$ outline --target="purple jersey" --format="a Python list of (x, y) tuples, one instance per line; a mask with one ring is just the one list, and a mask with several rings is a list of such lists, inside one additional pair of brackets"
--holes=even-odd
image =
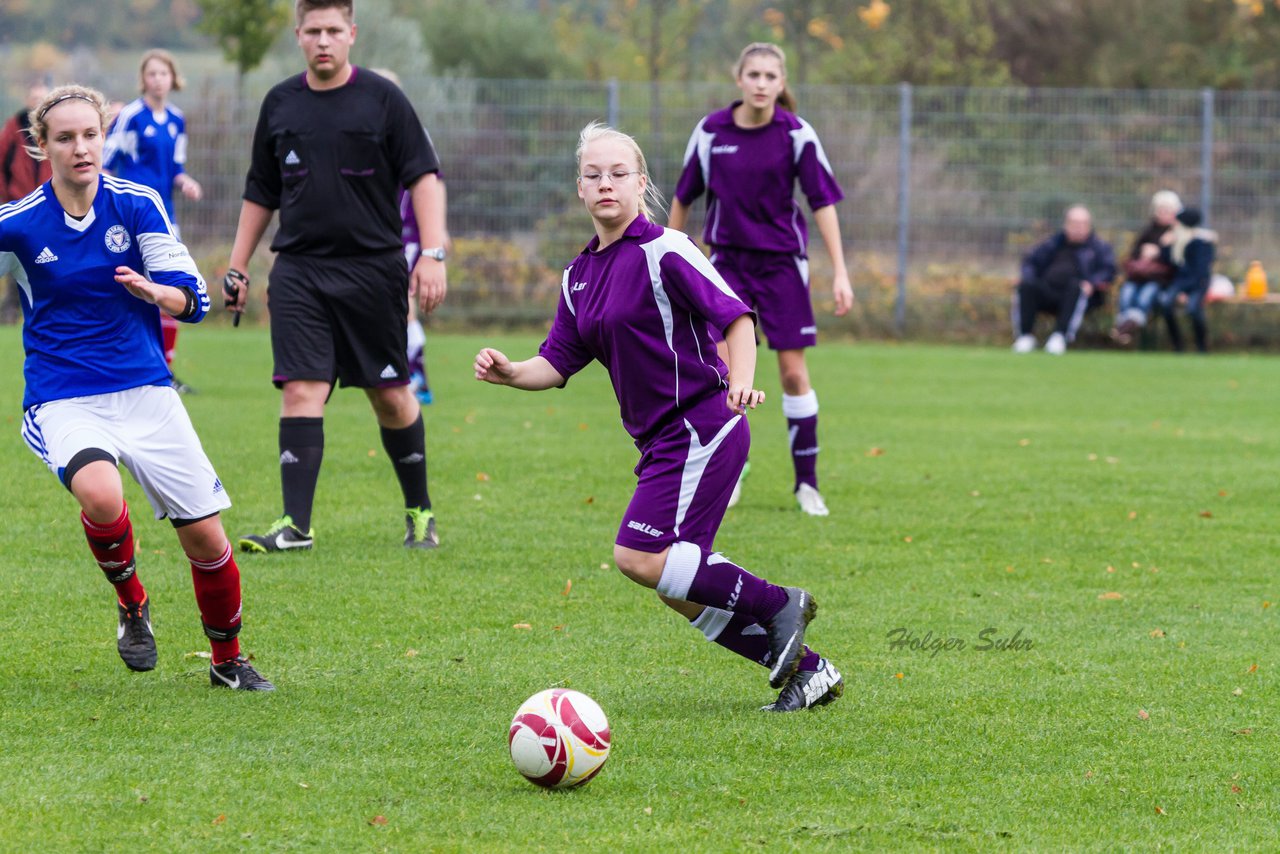
[(705, 192), (709, 195), (703, 238), (708, 245), (806, 256), (807, 226), (793, 193), (797, 180), (812, 210), (838, 203), (844, 197), (815, 131), (806, 121), (778, 107), (770, 124), (755, 128), (740, 128), (733, 122), (733, 110), (740, 102), (704, 117), (694, 130), (687, 147), (675, 197), (687, 207)]
[(563, 273), (561, 298), (551, 330), (538, 351), (566, 380), (597, 358), (609, 373), (625, 427), (641, 450), (662, 428), (687, 417), (700, 430), (725, 423), (734, 416), (724, 402), (728, 371), (719, 358), (707, 324), (723, 331), (737, 318), (750, 312), (687, 235), (636, 218), (618, 241), (599, 251), (596, 237)]

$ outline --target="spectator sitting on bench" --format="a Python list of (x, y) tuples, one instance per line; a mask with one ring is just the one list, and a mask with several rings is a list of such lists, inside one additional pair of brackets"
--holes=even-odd
[(1113, 248), (1093, 232), (1091, 214), (1083, 204), (1075, 204), (1065, 210), (1062, 230), (1036, 246), (1023, 259), (1019, 281), (1012, 301), (1012, 318), (1015, 332), (1014, 353), (1028, 353), (1035, 348), (1036, 341), (1032, 333), (1036, 314), (1043, 312), (1056, 316), (1054, 330), (1045, 343), (1045, 352), (1060, 356), (1073, 340), (1094, 295), (1100, 300), (1115, 276), (1116, 270)]
[(1175, 272), (1172, 264), (1161, 258), (1162, 239), (1173, 227), (1177, 215), (1182, 209), (1181, 200), (1174, 191), (1163, 190), (1154, 194), (1150, 202), (1151, 220), (1135, 238), (1128, 257), (1123, 266), (1125, 280), (1119, 289), (1114, 328), (1110, 332), (1112, 339), (1123, 345), (1129, 344), (1135, 334), (1144, 328), (1153, 314), (1158, 295), (1172, 280)]
[(1199, 226), (1202, 218), (1199, 209), (1186, 208), (1177, 215), (1175, 225), (1166, 236), (1162, 257), (1175, 266), (1176, 270), (1172, 283), (1159, 295), (1159, 305), (1166, 322), (1174, 350), (1182, 353), (1186, 348), (1175, 314), (1176, 308), (1181, 304), (1191, 321), (1197, 352), (1207, 353), (1207, 326), (1204, 307), (1207, 293), (1212, 276), (1212, 267), (1216, 254), (1217, 233)]

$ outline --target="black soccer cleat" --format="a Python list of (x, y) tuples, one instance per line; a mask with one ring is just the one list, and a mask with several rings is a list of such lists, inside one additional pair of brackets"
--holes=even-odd
[(816, 602), (808, 591), (795, 587), (786, 587), (788, 601), (778, 613), (765, 625), (770, 653), (770, 659), (773, 663), (770, 673), (770, 687), (780, 689), (796, 671), (804, 650), (804, 636), (808, 623), (813, 619), (817, 609)]
[(129, 669), (141, 672), (153, 670), (157, 663), (158, 654), (154, 635), (151, 627), (149, 613), (149, 596), (140, 603), (123, 605), (117, 601), (118, 617), (117, 639), (119, 655)]
[(213, 664), (210, 668), (210, 679), (212, 686), (248, 691), (275, 691), (275, 686), (252, 667), (245, 656), (241, 655), (220, 664)]
[(784, 686), (775, 702), (762, 707), (761, 710), (775, 712), (790, 712), (823, 705), (833, 702), (843, 694), (844, 684), (841, 674), (826, 658), (820, 658), (817, 671), (797, 670)]
[(405, 548), (428, 549), (437, 548), (439, 544), (434, 513), (428, 509), (409, 508), (405, 510), (406, 532), (404, 543)]
[(241, 550), (246, 552), (265, 553), (295, 550), (310, 550), (314, 543), (314, 531), (303, 532), (294, 525), (291, 516), (285, 515), (279, 519), (262, 535), (247, 535), (239, 538), (238, 543)]

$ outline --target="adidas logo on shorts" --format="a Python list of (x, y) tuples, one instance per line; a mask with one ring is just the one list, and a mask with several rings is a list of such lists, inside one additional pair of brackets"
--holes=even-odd
[(45, 264), (59, 260), (57, 255), (52, 252), (46, 245), (34, 260), (34, 263), (39, 264)]
[(380, 379), (394, 379), (398, 377), (398, 373), (393, 366), (388, 364), (382, 371), (380, 374)]

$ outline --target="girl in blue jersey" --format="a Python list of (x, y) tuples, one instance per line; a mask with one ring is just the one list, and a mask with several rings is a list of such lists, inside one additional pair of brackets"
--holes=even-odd
[[(143, 55), (139, 70), (141, 97), (122, 107), (111, 124), (104, 155), (104, 167), (120, 177), (151, 187), (160, 195), (170, 220), (176, 223), (172, 192), (177, 188), (188, 200), (197, 201), (202, 197), (202, 186), (186, 173), (187, 139), (184, 113), (169, 102), (170, 92), (182, 90), (183, 81), (175, 59), (167, 50), (153, 49)], [(172, 367), (180, 324), (165, 315), (161, 315), (166, 361)], [(192, 392), (191, 387), (175, 378), (173, 387), (182, 393)]]
[(190, 563), (197, 602), (212, 649), (211, 684), (244, 690), (273, 690), (240, 653), (241, 600), (239, 572), (218, 514), (231, 504), (174, 389), (161, 349), (160, 312), (187, 322), (198, 322), (210, 307), (205, 285), (153, 189), (101, 174), (106, 99), (96, 90), (73, 85), (55, 88), (31, 113), (31, 134), (52, 170), (52, 179), (22, 199), (0, 207), (0, 273), (12, 272), (21, 290), (24, 315), (24, 440), (78, 501), (89, 548), (117, 594), (118, 651), (129, 669), (146, 672), (157, 665), (157, 650), (150, 622), (150, 601), (136, 571), (132, 528), (118, 465), (128, 468), (150, 501), (157, 519), (168, 518)]
[[(751, 442), (744, 411), (763, 402), (764, 394), (753, 388), (755, 350), (753, 316), (687, 236), (651, 223), (651, 210), (661, 204), (639, 148), (631, 137), (593, 122), (582, 131), (578, 149), (578, 192), (594, 222), (596, 235), (564, 273), (560, 303), (548, 337), (534, 357), (514, 363), (499, 351), (485, 347), (475, 358), (476, 379), (528, 390), (555, 388), (596, 359), (607, 369), (621, 410), (622, 421), (640, 452), (637, 486), (616, 536), (614, 555), (618, 568), (633, 581), (656, 591), (666, 603), (719, 645), (769, 668), (771, 687), (783, 689), (768, 711), (792, 711), (830, 702), (842, 694), (843, 682), (837, 669), (804, 645), (805, 630), (817, 607), (806, 590), (773, 585), (713, 551), (713, 542)], [(724, 335), (727, 366), (717, 355), (711, 327)]]
[(743, 49), (734, 72), (743, 99), (700, 120), (688, 144), (669, 219), (670, 228), (684, 229), (692, 202), (705, 193), (708, 199), (704, 240), (712, 249), (711, 261), (734, 290), (757, 312), (768, 344), (777, 354), (795, 478), (793, 490), (800, 509), (813, 516), (827, 516), (828, 510), (817, 486), (817, 397), (811, 385), (804, 350), (817, 344), (816, 324), (810, 299), (805, 219), (793, 197), (797, 183), (807, 200), (832, 262), (835, 314), (840, 317), (849, 311), (853, 297), (845, 264), (835, 206), (843, 197), (815, 129), (794, 113), (795, 104), (786, 86), (785, 55), (775, 44), (755, 43)]

